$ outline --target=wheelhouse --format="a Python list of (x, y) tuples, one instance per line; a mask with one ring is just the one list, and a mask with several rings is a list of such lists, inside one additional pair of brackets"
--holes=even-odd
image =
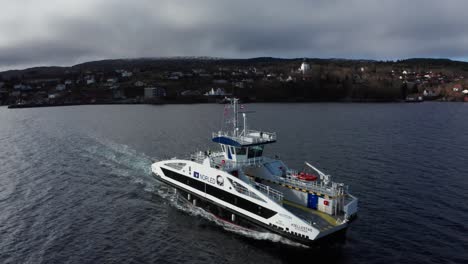
[(234, 138), (225, 136), (221, 136), (219, 137), (217, 136), (213, 138), (213, 142), (219, 143), (220, 147), (225, 159), (228, 161), (237, 162), (250, 162), (258, 159), (262, 157), (265, 144), (272, 143), (275, 141), (267, 141), (259, 143), (251, 144), (243, 144), (238, 140)]

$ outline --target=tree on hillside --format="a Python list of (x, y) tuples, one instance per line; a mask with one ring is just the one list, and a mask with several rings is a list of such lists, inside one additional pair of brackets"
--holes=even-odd
[(412, 89), (412, 93), (418, 93), (419, 92), (418, 88), (418, 84), (417, 83), (415, 84), (414, 85)]
[(408, 87), (406, 82), (404, 82), (401, 86), (401, 98), (404, 99), (407, 97), (408, 93)]

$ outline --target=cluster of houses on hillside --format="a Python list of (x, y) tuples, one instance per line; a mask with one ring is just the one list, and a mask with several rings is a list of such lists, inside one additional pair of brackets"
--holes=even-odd
[(303, 62), (300, 68), (296, 70), (291, 70), (291, 72), (271, 71), (264, 69), (257, 69), (256, 67), (240, 68), (233, 69), (225, 67), (219, 67), (211, 72), (205, 69), (197, 68), (187, 72), (176, 71), (172, 72), (163, 72), (163, 80), (175, 81), (191, 79), (211, 80), (212, 83), (220, 85), (231, 84), (237, 87), (242, 88), (247, 87), (255, 81), (261, 80), (266, 81), (270, 81), (289, 82), (297, 80), (305, 75), (306, 77), (310, 72), (310, 67), (308, 63)]
[[(391, 72), (392, 78), (397, 78), (403, 82), (411, 94), (406, 98), (416, 98), (430, 100), (439, 99), (443, 93), (449, 96), (444, 99), (454, 100), (452, 90), (458, 90), (458, 86), (462, 85), (456, 82), (464, 81), (464, 76), (449, 76), (441, 72), (429, 71), (413, 71), (406, 69), (400, 69), (399, 71), (393, 70)], [(456, 84), (449, 85), (454, 82)]]
[(133, 75), (132, 71), (120, 70), (116, 70), (114, 74), (108, 78), (102, 73), (97, 74), (90, 71), (79, 73), (74, 72), (65, 74), (62, 78), (36, 78), (26, 77), (19, 79), (17, 78), (0, 82), (0, 103), (6, 103), (10, 104), (21, 103), (44, 104), (52, 104), (56, 102), (61, 103), (74, 103), (91, 102), (95, 101), (93, 88), (99, 87), (102, 90), (111, 91), (107, 93), (112, 95), (109, 99), (114, 99), (118, 98), (119, 90), (119, 82), (129, 80)]
[[(142, 102), (168, 96), (167, 87), (177, 87), (179, 83), (186, 83), (180, 89), (176, 89), (176, 96), (196, 96), (223, 97), (231, 94), (227, 90), (252, 88), (256, 81), (265, 81), (292, 82), (300, 78), (306, 78), (311, 66), (304, 61), (299, 68), (288, 73), (277, 71), (271, 71), (254, 67), (238, 68), (218, 67), (214, 69), (197, 68), (181, 71), (168, 71), (146, 74), (137, 69), (132, 70), (118, 69), (111, 72), (95, 71), (88, 70), (83, 72), (76, 71), (67, 73), (61, 78), (24, 78), (0, 83), (0, 103), (14, 104), (18, 103), (41, 104), (70, 103), (119, 102)], [(193, 89), (189, 84), (197, 84), (197, 88)]]
[[(117, 69), (110, 71), (94, 70), (70, 70), (58, 78), (51, 78), (25, 77), (13, 79), (0, 80), (0, 104), (24, 104), (101, 103), (113, 102), (126, 103), (136, 103), (150, 101), (160, 98), (171, 97), (222, 97), (231, 95), (235, 91), (251, 89), (260, 82), (271, 83), (292, 83), (312, 79), (315, 73), (310, 64), (305, 60), (293, 68), (263, 67), (265, 68), (249, 67), (213, 67), (188, 69), (183, 67), (179, 70), (171, 71), (142, 70), (138, 69)], [(418, 93), (424, 96), (438, 96), (441, 91), (441, 85), (462, 80), (464, 76), (450, 77), (439, 72), (418, 72), (405, 69), (393, 69), (388, 77), (407, 85), (410, 91), (414, 91), (415, 87), (419, 88)], [(368, 73), (366, 67), (359, 67), (354, 70), (353, 76), (357, 76), (355, 83), (365, 82), (364, 76)]]
[(419, 72), (407, 70), (401, 70), (399, 73), (392, 69), (391, 73), (393, 77), (398, 76), (398, 80), (399, 79), (405, 82), (413, 82), (419, 84), (443, 84), (451, 82), (458, 81), (464, 79), (464, 76), (452, 77), (448, 76), (440, 72), (426, 71), (421, 71)]

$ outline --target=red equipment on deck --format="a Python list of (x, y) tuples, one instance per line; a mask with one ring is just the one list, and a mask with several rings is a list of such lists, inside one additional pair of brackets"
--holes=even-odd
[(297, 176), (298, 179), (308, 181), (313, 181), (317, 180), (318, 177), (315, 175), (309, 174), (304, 172), (300, 172)]

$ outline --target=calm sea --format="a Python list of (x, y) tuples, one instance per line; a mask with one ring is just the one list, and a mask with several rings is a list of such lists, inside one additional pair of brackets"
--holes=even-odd
[(424, 103), (416, 104), (248, 104), (245, 109), (256, 112), (249, 116), (250, 127), (278, 133), (278, 142), (268, 147), (265, 154), (278, 155), (292, 167), (300, 169), (307, 160), (333, 176), (335, 180), (347, 183), (352, 193), (360, 198), (359, 218), (349, 227), (346, 244), (336, 248), (303, 248), (292, 245), (275, 235), (267, 233), (245, 233), (219, 224), (202, 211), (192, 209), (183, 204), (172, 191), (152, 178), (150, 166), (154, 160), (185, 156), (190, 152), (217, 148), (210, 141), (211, 132), (219, 130), (222, 121), (223, 105), (173, 105), (161, 106), (139, 105), (81, 106), (10, 110), (5, 107), (0, 107), (0, 263), (320, 263), (433, 263), (468, 263), (468, 104), (456, 103)]

